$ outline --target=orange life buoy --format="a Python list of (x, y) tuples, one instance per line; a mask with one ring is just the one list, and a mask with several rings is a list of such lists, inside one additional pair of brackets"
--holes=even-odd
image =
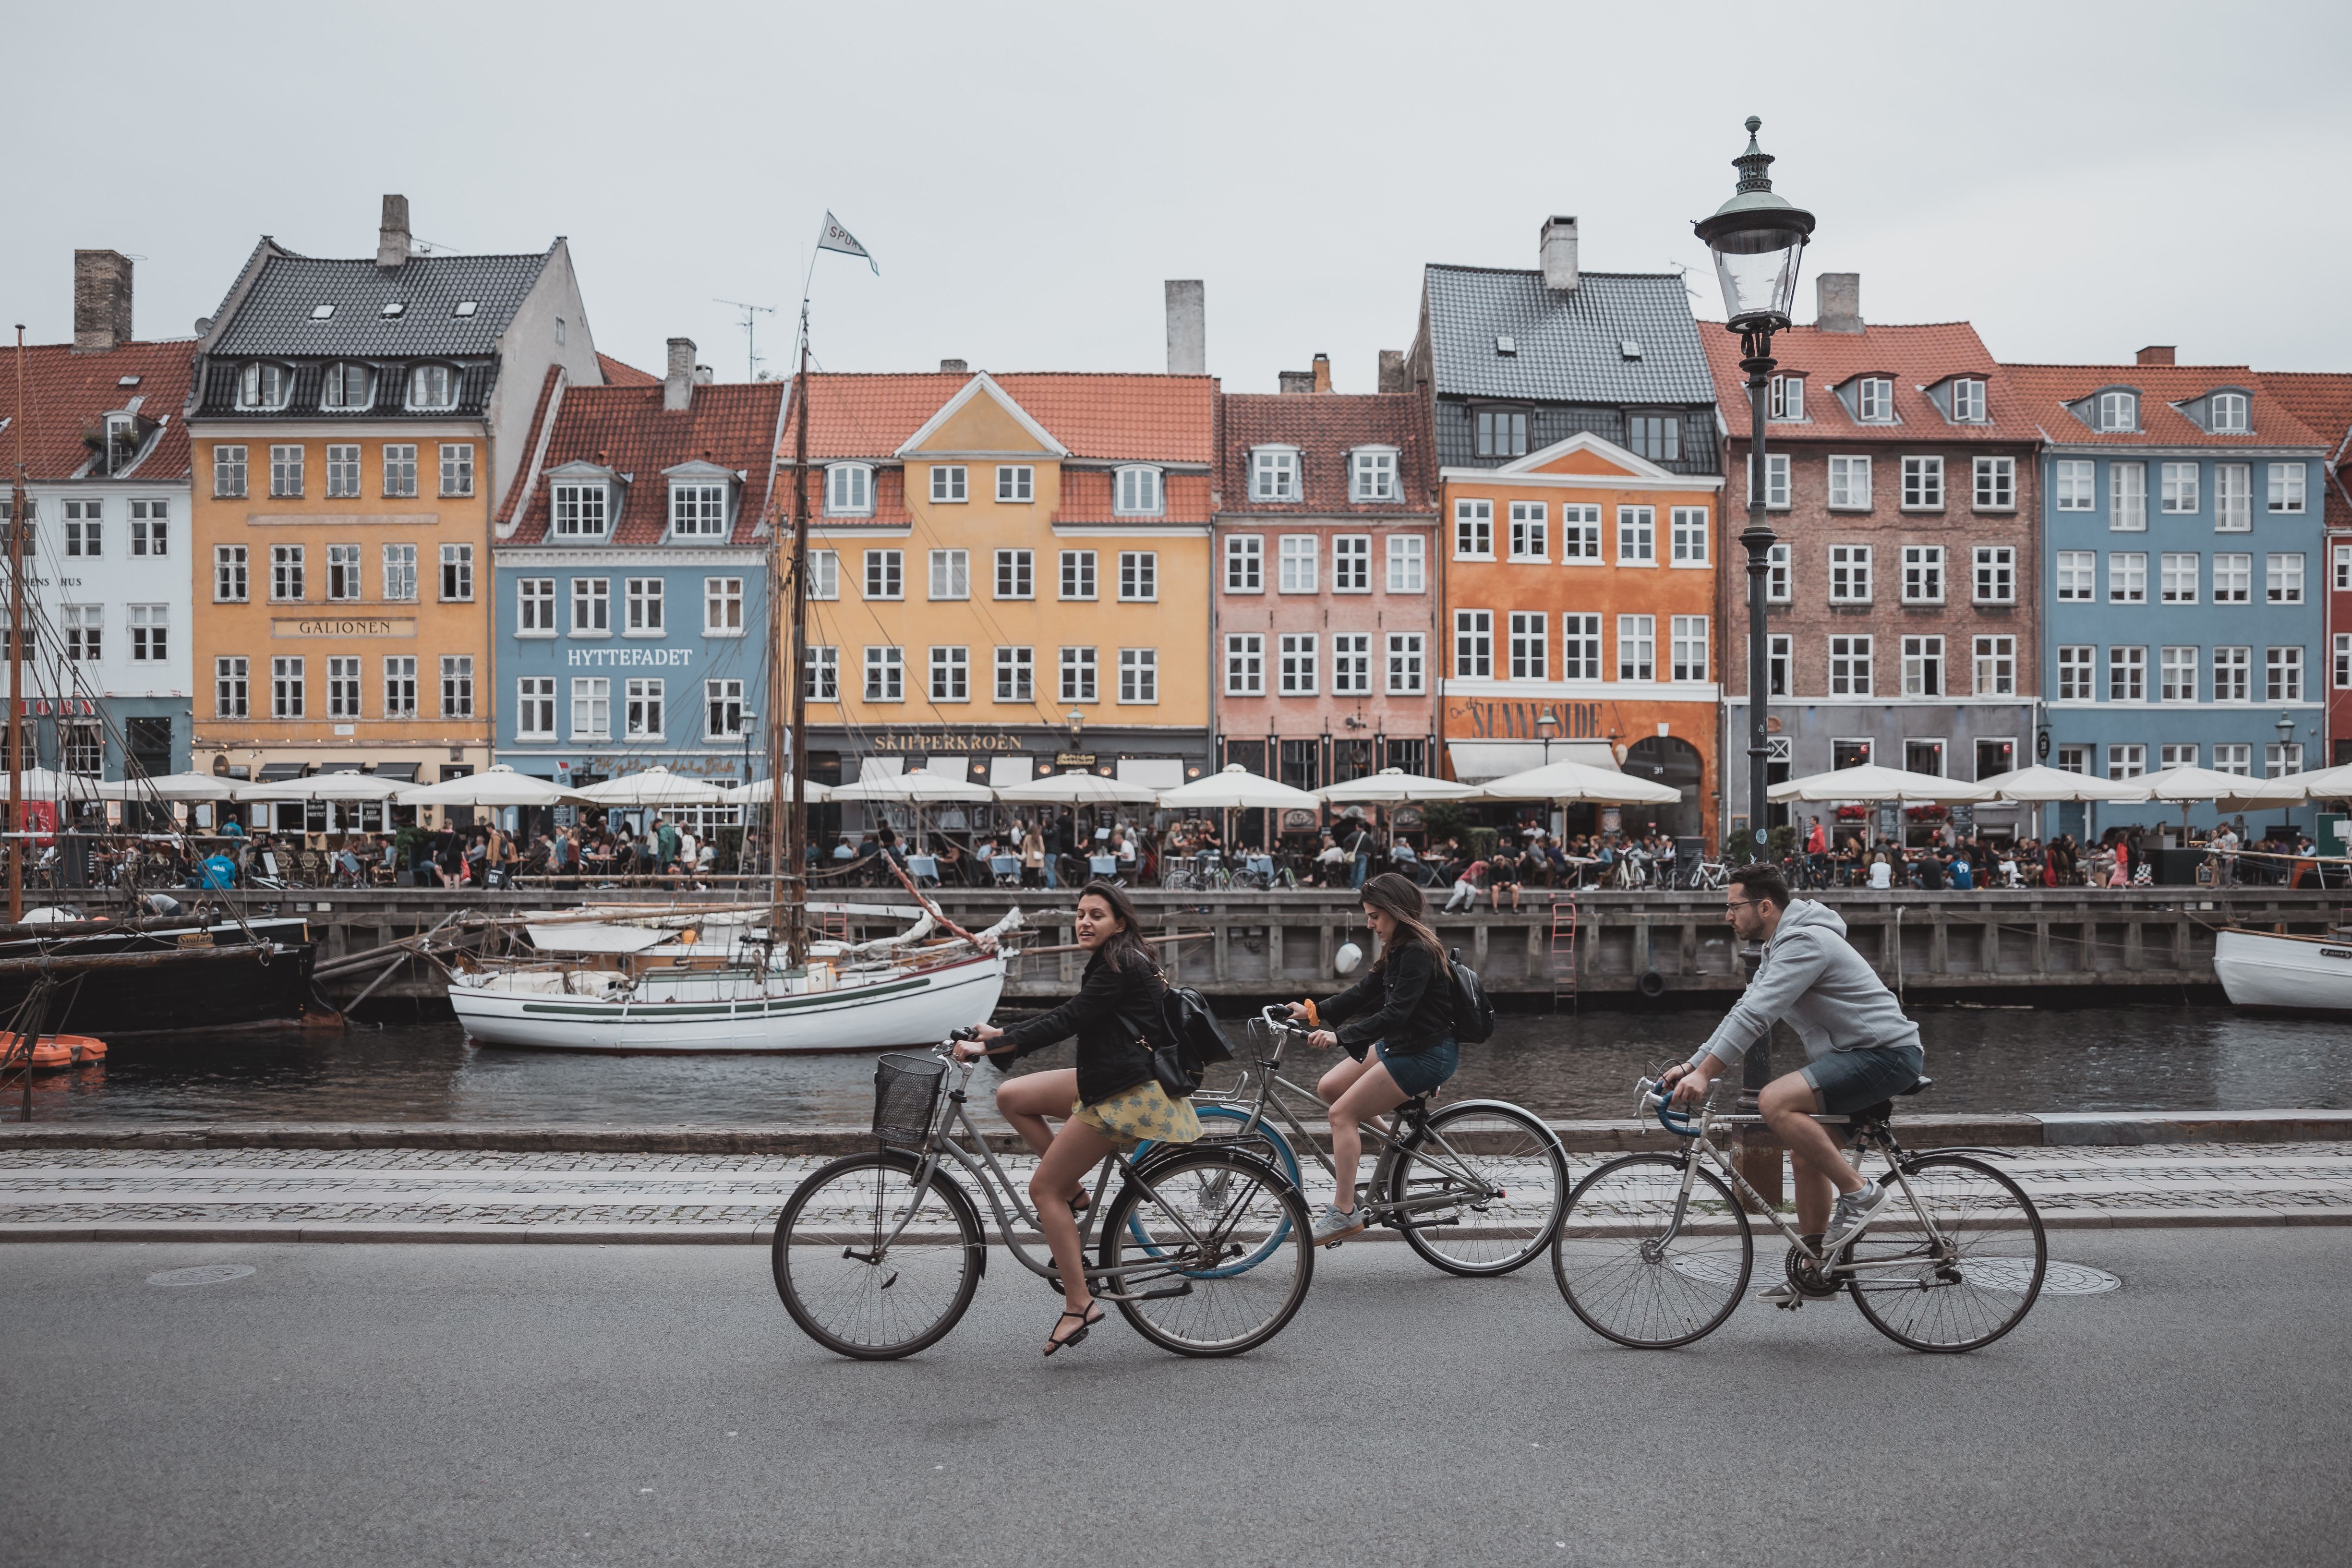
[[(30, 1065), (36, 1069), (48, 1069), (103, 1061), (108, 1052), (105, 1043), (94, 1037), (76, 1035), (39, 1036), (33, 1044)], [(11, 1061), (19, 1050), (18, 1037), (13, 1033), (0, 1031), (0, 1061)]]

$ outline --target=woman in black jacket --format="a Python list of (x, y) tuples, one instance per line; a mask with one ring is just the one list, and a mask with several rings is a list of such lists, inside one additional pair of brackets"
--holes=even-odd
[[(1139, 917), (1122, 889), (1097, 880), (1080, 891), (1075, 922), (1076, 941), (1091, 953), (1078, 994), (1050, 1012), (1006, 1029), (981, 1026), (976, 1039), (955, 1047), (960, 1059), (990, 1053), (998, 1066), (1076, 1035), (1076, 1068), (1028, 1074), (1001, 1085), (995, 1106), (1040, 1158), (1028, 1190), (1064, 1286), (1066, 1308), (1045, 1347), (1045, 1355), (1079, 1342), (1103, 1315), (1087, 1283), (1077, 1223), (1087, 1176), (1115, 1150), (1130, 1152), (1143, 1142), (1188, 1142), (1202, 1131), (1188, 1100), (1173, 1099), (1153, 1075), (1151, 1042), (1161, 1035), (1160, 1001), (1166, 984), (1139, 933)], [(1048, 1128), (1047, 1117), (1066, 1117), (1057, 1134)]]
[(1403, 876), (1388, 872), (1370, 879), (1361, 892), (1363, 911), (1381, 949), (1380, 958), (1360, 982), (1326, 1001), (1292, 1004), (1289, 1013), (1312, 1026), (1309, 1043), (1318, 1048), (1343, 1046), (1353, 1059), (1329, 1069), (1318, 1083), (1318, 1094), (1328, 1104), (1336, 1184), (1334, 1199), (1315, 1223), (1312, 1238), (1318, 1244), (1343, 1239), (1366, 1228), (1356, 1208), (1356, 1175), (1361, 1154), (1360, 1125), (1441, 1086), (1458, 1068), (1450, 961), (1428, 921), (1421, 889)]

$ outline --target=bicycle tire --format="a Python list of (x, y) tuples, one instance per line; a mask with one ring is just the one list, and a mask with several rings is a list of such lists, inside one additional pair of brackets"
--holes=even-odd
[[(1427, 1154), (1428, 1138), (1414, 1141), (1388, 1161), (1387, 1199), (1393, 1204), (1407, 1201), (1416, 1183), (1442, 1182), (1454, 1189), (1464, 1178), (1453, 1168), (1457, 1159), (1471, 1167), (1467, 1173), (1498, 1190), (1501, 1195), (1451, 1210), (1398, 1210), (1391, 1221), (1419, 1257), (1447, 1272), (1465, 1277), (1500, 1277), (1524, 1267), (1549, 1246), (1564, 1211), (1570, 1179), (1565, 1153), (1548, 1124), (1522, 1108), (1497, 1100), (1473, 1100), (1444, 1107), (1427, 1117), (1426, 1131), (1452, 1151)], [(1549, 1201), (1538, 1211), (1515, 1219), (1522, 1211), (1510, 1205), (1508, 1194), (1538, 1181), (1548, 1184)], [(1473, 1147), (1500, 1142), (1500, 1148)]]
[(1928, 1154), (1907, 1162), (1903, 1172), (1937, 1228), (1957, 1239), (1950, 1256), (1938, 1261), (1919, 1223), (1918, 1211), (1897, 1192), (1844, 1252), (1853, 1262), (1898, 1263), (1916, 1254), (1919, 1267), (1880, 1269), (1847, 1278), (1847, 1291), (1868, 1321), (1895, 1342), (1926, 1353), (1964, 1353), (1992, 1343), (2014, 1329), (2036, 1302), (2047, 1268), (2047, 1240), (2037, 1211), (2019, 1184), (1985, 1161), (1966, 1156)]
[[(1295, 1152), (1273, 1124), (1262, 1120), (1255, 1133), (1216, 1131), (1216, 1123), (1246, 1124), (1249, 1114), (1234, 1106), (1213, 1104), (1194, 1107), (1202, 1130), (1200, 1143), (1235, 1150), (1267, 1163), (1286, 1176), (1294, 1189), (1301, 1187), (1300, 1170)], [(1261, 1246), (1219, 1271), (1221, 1276), (1241, 1272), (1271, 1256), (1287, 1236), (1286, 1219)], [(1130, 1163), (1139, 1165), (1161, 1151), (1188, 1145), (1145, 1142), (1130, 1157)], [(1154, 1245), (1139, 1218), (1129, 1218), (1129, 1234), (1139, 1247), (1150, 1250)]]
[(1747, 1215), (1723, 1182), (1704, 1165), (1694, 1170), (1693, 1209), (1673, 1243), (1659, 1248), (1681, 1184), (1685, 1161), (1664, 1153), (1629, 1155), (1605, 1163), (1580, 1182), (1570, 1196), (1553, 1241), (1554, 1278), (1571, 1310), (1594, 1332), (1631, 1348), (1666, 1349), (1692, 1342), (1721, 1326), (1743, 1297), (1753, 1268), (1753, 1236)]
[[(1129, 1298), (1116, 1302), (1123, 1317), (1147, 1340), (1176, 1353), (1196, 1357), (1231, 1357), (1266, 1342), (1294, 1317), (1312, 1281), (1314, 1257), (1308, 1216), (1297, 1189), (1272, 1166), (1233, 1150), (1191, 1144), (1171, 1148), (1137, 1170), (1113, 1199), (1097, 1250), (1100, 1266), (1111, 1268), (1129, 1260), (1129, 1225), (1140, 1216), (1148, 1241), (1137, 1253), (1169, 1262), (1167, 1269), (1122, 1279), (1114, 1288)], [(1192, 1245), (1168, 1216), (1152, 1223), (1162, 1209), (1171, 1209), (1217, 1250), (1213, 1268), (1186, 1269), (1180, 1267)], [(1236, 1273), (1225, 1267), (1227, 1247), (1254, 1247), (1265, 1233), (1287, 1227), (1277, 1252)], [(1150, 1300), (1134, 1297), (1162, 1289), (1181, 1292)]]
[[(772, 1269), (783, 1307), (805, 1334), (836, 1353), (860, 1360), (899, 1359), (929, 1347), (951, 1330), (969, 1307), (985, 1264), (984, 1233), (970, 1198), (945, 1171), (935, 1172), (915, 1219), (887, 1255), (869, 1260), (854, 1256), (858, 1239), (866, 1239), (868, 1252), (895, 1227), (902, 1208), (892, 1206), (893, 1190), (908, 1195), (920, 1160), (905, 1151), (879, 1150), (837, 1159), (810, 1174), (794, 1191), (779, 1216), (772, 1247)], [(942, 1240), (924, 1226), (951, 1220), (953, 1230)], [(909, 1282), (925, 1287), (898, 1295)]]

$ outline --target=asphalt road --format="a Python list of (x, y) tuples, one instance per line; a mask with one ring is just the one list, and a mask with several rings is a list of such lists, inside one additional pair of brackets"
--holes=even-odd
[[(933, 1352), (902, 1363), (853, 1364), (822, 1352), (792, 1327), (754, 1248), (23, 1244), (0, 1248), (0, 1306), (16, 1344), (0, 1368), (0, 1562), (66, 1568), (85, 1564), (1029, 1564), (1063, 1558), (1274, 1564), (1709, 1563), (2340, 1564), (2352, 1512), (2352, 1228), (2065, 1232), (2054, 1256), (2120, 1274), (2119, 1292), (2045, 1300), (2010, 1340), (1966, 1358), (1922, 1357), (1884, 1341), (1843, 1301), (1787, 1314), (1751, 1305), (1702, 1345), (1663, 1354), (1610, 1347), (1567, 1312), (1543, 1263), (1500, 1282), (1444, 1279), (1392, 1244), (1323, 1253), (1309, 1302), (1273, 1345), (1234, 1362), (1189, 1363), (1152, 1350), (1113, 1317), (1076, 1351), (1040, 1361), (1055, 1301), (999, 1258), (964, 1323)], [(229, 1262), (255, 1271), (226, 1283), (152, 1285), (158, 1270)]]

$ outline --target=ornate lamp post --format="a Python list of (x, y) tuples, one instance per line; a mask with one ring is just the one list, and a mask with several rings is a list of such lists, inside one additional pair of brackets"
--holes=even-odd
[(1769, 556), (1777, 539), (1767, 520), (1769, 477), (1766, 446), (1772, 333), (1789, 326), (1802, 252), (1814, 226), (1814, 216), (1773, 193), (1767, 171), (1774, 158), (1761, 151), (1755, 138), (1761, 120), (1751, 115), (1745, 123), (1751, 136), (1747, 151), (1732, 162), (1740, 172), (1735, 193), (1713, 216), (1693, 226), (1712, 254), (1726, 302), (1727, 330), (1739, 334), (1750, 404), (1749, 489), (1747, 527), (1739, 538), (1748, 555), (1748, 822), (1752, 837), (1761, 842), (1766, 814), (1768, 756), (1766, 713), (1769, 659), (1767, 628)]

